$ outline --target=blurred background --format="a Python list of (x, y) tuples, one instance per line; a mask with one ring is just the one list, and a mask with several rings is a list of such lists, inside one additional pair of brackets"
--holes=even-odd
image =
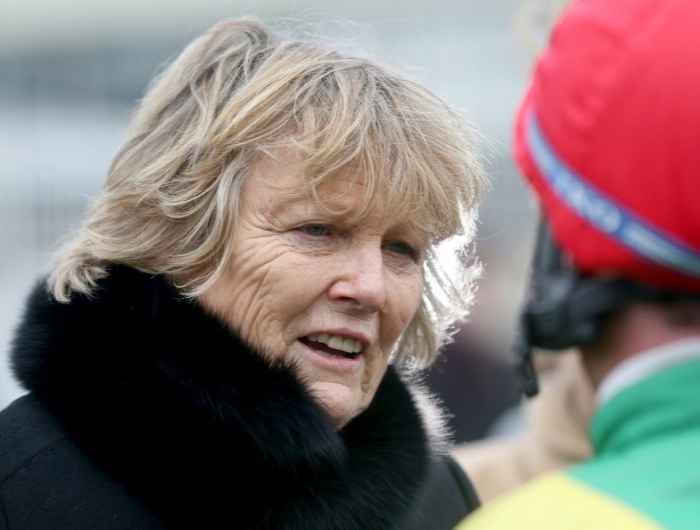
[(536, 214), (510, 160), (510, 130), (514, 110), (523, 91), (535, 51), (544, 38), (553, 12), (547, 1), (505, 0), (451, 0), (443, 2), (370, 0), (337, 3), (320, 0), (160, 0), (142, 1), (34, 0), (30, 2), (8, 1), (0, 26), (0, 409), (21, 393), (7, 369), (7, 351), (29, 287), (47, 268), (52, 250), (78, 224), (89, 199), (99, 191), (111, 159), (123, 140), (129, 116), (151, 77), (189, 41), (218, 19), (253, 14), (274, 25), (287, 26), (300, 20), (315, 31), (364, 50), (366, 54), (399, 67), (462, 110), (484, 137), (485, 153), (493, 185), (482, 210), (477, 249), (486, 268), (472, 316), (447, 356), (434, 366), (428, 379), (455, 414), (452, 421), (458, 441), (480, 438), (493, 431), (494, 418), (518, 401), (514, 376), (509, 367), (517, 307), (522, 297)]

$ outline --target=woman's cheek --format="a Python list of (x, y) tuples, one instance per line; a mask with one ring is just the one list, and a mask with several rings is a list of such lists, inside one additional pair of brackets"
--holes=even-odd
[(387, 342), (392, 342), (389, 346), (389, 350), (393, 349), (393, 344), (406, 329), (414, 319), (419, 309), (422, 297), (423, 287), (422, 275), (409, 282), (402, 282), (394, 287), (394, 292), (398, 294), (395, 304), (395, 317), (387, 334)]

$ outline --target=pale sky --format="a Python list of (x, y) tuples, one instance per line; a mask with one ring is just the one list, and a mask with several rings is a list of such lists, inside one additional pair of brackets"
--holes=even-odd
[(224, 17), (251, 14), (266, 16), (280, 15), (324, 20), (344, 17), (363, 20), (392, 20), (394, 24), (403, 22), (409, 27), (423, 24), (428, 25), (444, 18), (468, 27), (486, 26), (518, 10), (519, 6), (534, 0), (433, 0), (346, 0), (72, 0), (4, 0), (0, 20), (0, 53), (11, 53), (16, 50), (49, 45), (67, 45), (93, 40), (107, 39), (131, 33), (195, 33), (211, 22)]

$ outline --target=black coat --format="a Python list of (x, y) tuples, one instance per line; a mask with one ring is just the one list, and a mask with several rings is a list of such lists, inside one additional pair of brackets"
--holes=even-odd
[(316, 530), (449, 529), (478, 503), (469, 483), (454, 463), (435, 451), (413, 392), (390, 367), (370, 407), (338, 433), (298, 380), (291, 366), (271, 365), (194, 302), (182, 300), (165, 280), (116, 266), (92, 299), (76, 295), (69, 304), (57, 304), (40, 285), (32, 293), (10, 357), (17, 378), (31, 392), (0, 413), (0, 529), (24, 530), (207, 529)]

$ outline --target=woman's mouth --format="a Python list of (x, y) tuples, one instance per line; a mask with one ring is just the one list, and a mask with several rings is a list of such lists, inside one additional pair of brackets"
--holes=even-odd
[(306, 346), (314, 351), (323, 353), (328, 355), (350, 359), (355, 359), (361, 355), (363, 350), (363, 346), (361, 342), (355, 339), (336, 335), (326, 334), (315, 334), (298, 339)]

